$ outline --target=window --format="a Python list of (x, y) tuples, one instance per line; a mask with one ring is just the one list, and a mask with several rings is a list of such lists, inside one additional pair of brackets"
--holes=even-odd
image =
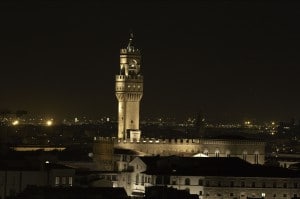
[(262, 182), (262, 188), (265, 188), (266, 187), (266, 183), (264, 182)]
[(172, 185), (176, 185), (177, 184), (175, 179), (172, 180)]
[(206, 181), (206, 186), (209, 187), (210, 185), (209, 181)]
[(66, 177), (62, 177), (62, 184), (66, 184)]
[(68, 177), (68, 183), (71, 187), (73, 183), (73, 178), (72, 177)]
[(283, 186), (283, 188), (287, 188), (287, 183), (284, 183)]
[(231, 181), (230, 183), (230, 187), (234, 187), (234, 181)]
[(294, 198), (297, 198), (297, 194), (294, 194)]
[(254, 163), (257, 164), (258, 164), (258, 163), (259, 157), (258, 159), (259, 155), (258, 152), (255, 152), (254, 157)]
[(215, 152), (215, 157), (219, 157), (220, 153), (219, 149), (218, 151), (217, 149)]
[(204, 180), (200, 179), (199, 178), (198, 185), (203, 186), (203, 181)]
[(190, 185), (190, 180), (191, 179), (187, 178), (185, 180), (185, 185)]
[(234, 196), (234, 194), (232, 193), (230, 193), (230, 196)]
[(203, 192), (202, 194), (202, 191), (199, 191), (199, 195), (202, 196)]
[(287, 197), (287, 194), (283, 194), (283, 197)]
[(139, 183), (139, 174), (136, 174), (136, 185), (140, 184)]
[(298, 186), (298, 184), (296, 183), (294, 183), (294, 188), (297, 188)]
[(218, 187), (221, 187), (221, 183), (222, 182), (218, 181)]
[(184, 189), (189, 193), (190, 193), (190, 189), (188, 188)]
[(205, 149), (203, 153), (207, 156), (209, 155), (209, 153), (207, 149)]
[(254, 188), (255, 188), (255, 182), (252, 182), (251, 187)]
[(276, 196), (276, 194), (273, 194), (274, 199)]
[(55, 186), (58, 186), (60, 183), (60, 177), (55, 177)]
[(273, 188), (277, 188), (277, 183), (275, 182), (273, 182)]
[(241, 187), (245, 187), (245, 182), (243, 180), (241, 183)]
[(244, 151), (243, 154), (243, 160), (245, 160), (246, 162), (247, 158), (247, 151)]
[(144, 176), (142, 175), (141, 181), (141, 185), (144, 185)]

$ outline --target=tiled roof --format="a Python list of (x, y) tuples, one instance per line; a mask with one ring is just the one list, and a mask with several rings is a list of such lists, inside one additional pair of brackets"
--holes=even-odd
[(162, 175), (195, 176), (226, 176), (249, 177), (300, 177), (300, 173), (299, 172), (277, 167), (270, 167), (261, 165), (257, 165), (251, 164), (236, 157), (221, 157), (217, 158), (207, 157), (180, 157), (176, 156), (160, 157), (142, 157), (141, 160), (147, 165), (147, 169), (144, 173), (158, 175)]

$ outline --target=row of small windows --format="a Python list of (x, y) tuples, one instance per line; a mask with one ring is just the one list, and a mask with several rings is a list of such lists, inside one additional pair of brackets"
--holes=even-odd
[[(130, 87), (139, 89), (142, 87), (140, 85), (136, 86), (137, 85), (130, 86), (132, 85), (128, 85), (127, 88), (132, 88)], [(117, 86), (116, 89), (117, 90), (124, 90), (125, 87), (123, 86), (119, 86), (121, 87)]]
[(141, 177), (141, 182), (140, 182), (140, 178), (139, 174), (136, 174), (136, 183), (134, 184), (139, 185), (137, 184), (141, 183), (141, 185), (144, 185), (144, 183), (151, 183), (151, 178), (143, 175)]
[(57, 176), (56, 178), (55, 176), (55, 186), (72, 186), (73, 184), (73, 177), (67, 177), (65, 176), (61, 177)]
[[(219, 180), (215, 186), (222, 187), (220, 186), (229, 187), (227, 186), (234, 187), (246, 187), (246, 185), (245, 181), (242, 181), (239, 183), (232, 181), (228, 184), (222, 184)], [(267, 187), (265, 182), (260, 183), (258, 184), (254, 182), (249, 183), (251, 184), (247, 184), (247, 187), (253, 187), (251, 188), (260, 187), (265, 188)], [(280, 185), (276, 182), (274, 182), (273, 181), (272, 186), (267, 186), (269, 187), (278, 188), (276, 187), (288, 188), (288, 184), (286, 182), (282, 183), (282, 186), (278, 186)], [(190, 178), (185, 178), (184, 184), (187, 185), (191, 185), (191, 183)], [(201, 186), (203, 186), (204, 184), (204, 180), (200, 179), (198, 181), (198, 185)], [(205, 180), (207, 181), (205, 181), (205, 186), (209, 187), (210, 185), (211, 187), (210, 181)], [(293, 186), (294, 188), (298, 188), (298, 183), (294, 183)], [(176, 181), (173, 181), (173, 184), (176, 184)]]

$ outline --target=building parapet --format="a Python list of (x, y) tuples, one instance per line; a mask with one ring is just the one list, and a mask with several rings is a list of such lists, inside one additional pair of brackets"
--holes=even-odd
[(256, 140), (235, 140), (215, 139), (166, 139), (146, 138), (141, 138), (138, 142), (137, 140), (123, 139), (118, 139), (114, 137), (94, 137), (94, 142), (101, 141), (112, 141), (117, 144), (117, 143), (140, 144), (146, 143), (155, 144), (159, 144), (157, 143), (164, 144), (175, 144), (173, 145), (180, 144), (189, 144), (193, 145), (204, 144), (231, 144), (240, 145), (238, 144), (245, 145), (243, 144), (252, 145), (264, 145), (265, 143), (264, 141)]
[(123, 54), (131, 54), (129, 53), (135, 54), (140, 52), (139, 49), (135, 49), (129, 50), (125, 48), (124, 49), (120, 49), (120, 53)]

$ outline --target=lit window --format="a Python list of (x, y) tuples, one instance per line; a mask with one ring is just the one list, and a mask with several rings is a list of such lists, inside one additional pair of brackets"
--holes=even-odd
[(243, 153), (243, 160), (245, 160), (246, 162), (247, 156), (247, 152), (245, 150)]
[(60, 177), (55, 177), (55, 186), (58, 186), (60, 183)]
[(71, 177), (69, 177), (68, 179), (68, 183), (71, 187), (73, 183), (73, 178)]
[(216, 151), (215, 152), (215, 156), (218, 157), (219, 157), (220, 153), (220, 151), (218, 150)]
[(258, 152), (255, 152), (254, 157), (254, 163), (257, 164), (258, 164), (259, 159), (259, 155)]

